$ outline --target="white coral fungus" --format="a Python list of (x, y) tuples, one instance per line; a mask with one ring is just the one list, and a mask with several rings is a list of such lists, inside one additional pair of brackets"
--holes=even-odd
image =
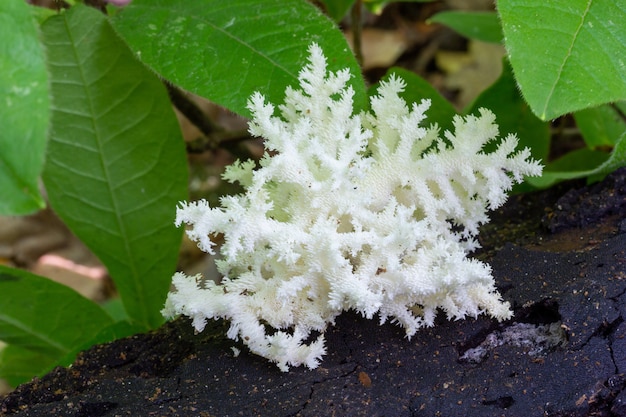
[[(542, 166), (531, 159), (529, 149), (514, 152), (518, 141), (514, 134), (498, 141), (494, 113), (482, 108), (479, 116), (454, 117), (454, 133), (446, 131), (441, 139), (437, 126), (423, 127), (430, 100), (408, 106), (399, 96), (406, 84), (395, 76), (380, 84), (377, 96), (371, 98), (371, 111), (353, 115), (353, 89), (346, 84), (350, 77), (348, 69), (328, 74), (322, 50), (316, 44), (311, 45), (309, 62), (299, 74), (300, 89), (287, 88), (285, 104), (278, 106), (280, 117), (275, 117), (275, 107), (256, 92), (247, 103), (253, 117), (248, 130), (254, 135), (264, 137), (267, 151), (258, 170), (251, 161), (229, 165), (223, 178), (243, 184), (246, 193), (221, 198), (221, 207), (211, 208), (206, 201), (180, 204), (175, 225), (191, 224), (188, 234), (205, 252), (214, 253), (211, 236), (224, 235), (217, 266), (224, 279), (219, 284), (178, 273), (173, 276), (174, 292), (169, 293), (163, 313), (167, 318), (180, 314), (191, 317), (197, 331), (202, 331), (208, 318), (230, 320), (229, 338), (242, 340), (251, 351), (276, 363), (282, 371), (302, 364), (315, 369), (325, 352), (323, 332), (343, 310), (354, 309), (368, 319), (378, 314), (381, 324), (390, 318), (403, 326), (409, 338), (422, 326), (432, 326), (438, 307), (452, 320), (485, 312), (499, 320), (511, 317), (509, 306), (496, 290), (489, 265), (465, 256), (478, 245), (475, 239), (480, 225), (488, 221), (486, 211), (501, 206), (514, 182), (521, 182), (524, 175), (540, 175)], [(497, 144), (490, 153), (483, 149), (490, 141)]]

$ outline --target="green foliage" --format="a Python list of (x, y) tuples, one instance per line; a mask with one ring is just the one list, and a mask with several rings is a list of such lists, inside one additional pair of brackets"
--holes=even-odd
[[(502, 132), (515, 131), (520, 138), (520, 145), (531, 147), (534, 156), (542, 158), (547, 166), (541, 178), (529, 178), (527, 182), (535, 187), (544, 188), (562, 180), (587, 177), (591, 180), (595, 180), (618, 168), (626, 165), (624, 134), (626, 127), (625, 105), (626, 93), (626, 34), (619, 22), (626, 20), (626, 10), (617, 2), (577, 0), (568, 2), (546, 2), (538, 0), (498, 0), (497, 5), (502, 30), (496, 30), (494, 24), (498, 22), (494, 15), (465, 12), (441, 12), (429, 20), (433, 23), (441, 23), (472, 39), (493, 42), (498, 38), (503, 39), (510, 64), (505, 63), (502, 77), (478, 98), (470, 112), (481, 106), (490, 108), (496, 113)], [(550, 144), (549, 125), (543, 121), (572, 113), (588, 148), (572, 152), (552, 162), (546, 159)], [(610, 155), (598, 148), (612, 149)], [(517, 92), (519, 88), (523, 101)], [(486, 95), (491, 96), (486, 102)]]
[(322, 0), (321, 2), (327, 15), (337, 22), (340, 22), (344, 18), (355, 2), (357, 0)]
[(55, 364), (59, 363), (59, 357), (49, 355), (34, 351), (14, 345), (7, 345), (0, 350), (0, 373), (9, 385), (14, 387), (24, 382), (29, 380), (35, 375), (39, 375), (45, 372)]
[[(0, 213), (16, 215), (34, 212), (45, 205), (38, 186), (41, 175), (51, 207), (68, 226), (97, 255), (109, 271), (121, 298), (102, 307), (51, 281), (16, 269), (0, 267), (0, 339), (9, 345), (0, 352), (0, 375), (15, 385), (58, 364), (69, 364), (80, 349), (158, 326), (163, 321), (160, 314), (177, 258), (182, 230), (174, 227), (175, 206), (187, 193), (187, 161), (179, 128), (162, 80), (212, 100), (245, 117), (248, 97), (257, 90), (274, 102), (281, 102), (286, 86), (295, 84), (311, 41), (323, 48), (332, 70), (350, 67), (357, 111), (365, 108), (375, 86), (368, 90), (347, 42), (332, 20), (304, 0), (135, 0), (122, 10), (109, 6), (110, 18), (73, 0), (70, 9), (58, 13), (30, 7), (24, 0), (4, 0), (0, 2), (0, 90), (5, 109), (0, 114), (0, 189), (4, 191)], [(492, 42), (504, 41), (508, 54), (501, 77), (478, 97), (465, 114), (486, 106), (495, 112), (502, 134), (517, 132), (522, 146), (530, 146), (536, 158), (546, 158), (550, 144), (549, 120), (572, 111), (588, 147), (549, 163), (544, 176), (528, 182), (540, 188), (564, 179), (583, 177), (596, 178), (626, 164), (626, 108), (625, 35), (620, 26), (626, 15), (617, 2), (586, 1), (555, 2), (499, 0), (497, 15), (453, 12), (436, 16), (431, 21), (447, 24), (465, 36)], [(407, 81), (404, 97), (409, 103), (431, 98), (428, 122), (437, 122), (442, 129), (450, 129), (454, 107), (423, 79), (403, 69), (393, 67), (385, 77), (395, 74)], [(328, 14), (338, 22), (354, 4), (355, 0), (324, 1)], [(381, 7), (386, 1), (364, 1), (367, 7)]]
[(604, 105), (579, 111), (573, 114), (577, 125), (588, 147), (592, 149), (605, 146), (613, 146), (617, 144), (620, 137), (626, 130), (626, 119), (622, 116), (626, 114), (626, 102), (622, 101), (611, 105)]
[[(33, 37), (39, 49), (46, 50), (46, 60), (42, 59), (45, 90), (40, 92), (30, 109), (20, 108), (21, 123), (44, 137), (41, 148), (45, 153), (45, 166), (42, 177), (51, 206), (77, 236), (87, 244), (106, 266), (121, 297), (121, 305), (114, 319), (96, 304), (81, 297), (72, 290), (31, 274), (20, 275), (18, 270), (6, 270), (0, 283), (8, 301), (0, 304), (0, 316), (7, 320), (0, 330), (0, 339), (9, 344), (0, 355), (0, 375), (15, 385), (60, 363), (70, 363), (79, 349), (158, 326), (163, 320), (160, 313), (177, 260), (182, 230), (173, 227), (176, 203), (187, 196), (187, 174), (186, 157), (179, 126), (165, 89), (158, 77), (137, 60), (132, 52), (113, 30), (108, 19), (96, 10), (78, 4), (69, 11), (43, 19), (41, 40), (28, 8), (23, 15), (12, 14), (11, 19), (30, 23), (32, 30), (13, 33), (25, 38), (13, 40), (18, 46)], [(2, 154), (8, 162), (34, 170), (33, 152), (38, 150), (23, 136), (12, 140), (20, 152)], [(16, 196), (6, 194), (5, 202), (20, 201)], [(21, 0), (7, 2), (26, 6)], [(12, 72), (3, 68), (0, 77)], [(41, 129), (39, 125), (42, 116), (46, 118)], [(9, 175), (2, 174), (0, 181), (5, 181)], [(32, 178), (37, 183), (39, 170)], [(32, 83), (40, 78), (35, 73)]]
[(623, 23), (626, 19), (626, 9), (622, 1), (574, 0), (559, 2), (552, 2), (540, 0), (499, 0), (498, 8), (502, 21), (505, 42), (516, 77), (523, 94), (533, 110), (542, 120), (553, 119), (564, 114), (610, 102), (626, 99), (626, 34)]
[(99, 306), (65, 286), (45, 278), (37, 276), (21, 270), (0, 266), (0, 333), (0, 340), (7, 342), (12, 349), (3, 351), (0, 366), (1, 375), (12, 377), (14, 381), (16, 376), (26, 372), (41, 372), (70, 352), (74, 347), (89, 341), (104, 328), (114, 323), (111, 317)]
[(177, 120), (171, 108), (165, 88), (156, 76), (139, 63), (113, 30), (105, 16), (90, 7), (78, 6), (50, 19), (43, 26), (44, 39), (48, 52), (52, 94), (55, 99), (45, 170), (43, 177), (51, 205), (69, 227), (106, 265), (120, 295), (129, 318), (151, 328), (164, 321), (156, 307), (163, 303), (177, 259), (176, 248), (180, 242), (182, 230), (172, 227), (175, 204), (186, 197), (187, 178), (183, 142)]
[(48, 89), (48, 80), (43, 49), (38, 38), (36, 22), (31, 16), (29, 8), (23, 1), (0, 1), (0, 81), (0, 93), (3, 109), (0, 113), (0, 125), (2, 129), (0, 136), (0, 189), (4, 195), (0, 202), (0, 214), (9, 215), (29, 214), (44, 207), (45, 203), (38, 190), (38, 179), (43, 166), (50, 103)]
[(135, 0), (113, 19), (114, 26), (141, 60), (165, 78), (191, 92), (206, 97), (238, 114), (248, 115), (246, 104), (249, 97), (256, 91), (262, 92), (270, 102), (278, 102), (283, 99), (285, 85), (296, 85), (298, 73), (304, 64), (310, 42), (317, 42), (329, 57), (334, 57), (328, 64), (331, 71), (348, 67), (354, 75), (351, 84), (355, 91), (355, 102), (360, 106), (365, 106), (365, 88), (358, 65), (342, 34), (331, 21), (312, 5), (302, 0), (234, 0), (226, 2), (219, 0)]
[(496, 12), (472, 12), (450, 11), (445, 11), (437, 14), (428, 20), (429, 23), (439, 23), (450, 27), (465, 37), (485, 42), (496, 43), (501, 43), (503, 39), (502, 31)]
[(607, 174), (621, 167), (626, 166), (626, 132), (624, 132), (617, 141), (615, 146), (610, 154), (589, 149), (582, 149), (568, 153), (568, 154), (548, 165), (542, 176), (537, 178), (528, 178), (527, 182), (532, 185), (539, 188), (545, 188), (550, 186), (559, 181), (563, 180), (588, 177), (594, 181), (603, 177)]

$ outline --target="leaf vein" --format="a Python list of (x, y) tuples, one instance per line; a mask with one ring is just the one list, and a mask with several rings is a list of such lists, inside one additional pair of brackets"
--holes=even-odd
[(549, 104), (558, 84), (560, 81), (565, 67), (568, 61), (572, 54), (573, 48), (584, 25), (590, 9), (593, 0), (588, 0), (585, 11), (582, 13), (580, 22), (577, 27), (573, 34), (572, 39), (568, 46), (568, 48), (563, 60), (559, 66), (557, 71), (557, 75), (554, 82), (550, 88), (545, 100), (544, 107), (542, 111), (542, 119), (545, 119), (545, 115), (547, 111)]

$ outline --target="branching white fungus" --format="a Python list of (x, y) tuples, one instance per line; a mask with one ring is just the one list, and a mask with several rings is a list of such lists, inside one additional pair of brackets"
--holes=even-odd
[[(174, 291), (169, 294), (163, 312), (168, 318), (181, 314), (191, 317), (195, 328), (202, 332), (207, 320), (222, 318), (230, 321), (229, 338), (242, 340), (251, 351), (274, 362), (284, 371), (303, 364), (315, 369), (325, 352), (324, 331), (342, 311), (353, 309), (370, 319), (377, 315), (381, 323), (391, 319), (404, 327), (409, 338), (421, 327), (432, 325), (438, 308), (444, 311), (451, 320), (486, 313), (499, 320), (511, 317), (509, 306), (496, 290), (489, 265), (466, 256), (479, 245), (475, 239), (480, 225), (489, 221), (486, 212), (502, 205), (514, 182), (521, 182), (524, 175), (539, 175), (543, 167), (531, 158), (528, 148), (515, 152), (518, 141), (514, 134), (499, 140), (493, 112), (481, 108), (478, 116), (454, 117), (454, 132), (445, 131), (441, 139), (437, 126), (424, 126), (429, 99), (409, 107), (399, 96), (406, 84), (394, 76), (380, 85), (377, 96), (371, 98), (371, 111), (353, 115), (353, 90), (347, 85), (349, 70), (327, 73), (326, 59), (318, 45), (311, 45), (309, 62), (299, 74), (300, 89), (287, 88), (285, 102), (276, 109), (256, 92), (247, 104), (252, 114), (250, 133), (265, 138), (267, 152), (256, 171), (252, 162), (236, 163), (227, 168), (224, 178), (245, 186), (244, 194), (222, 197), (221, 207), (210, 207), (206, 201), (180, 203), (175, 224), (190, 224), (188, 234), (204, 251), (215, 253), (211, 236), (224, 235), (216, 266), (224, 277), (220, 284), (178, 273), (173, 276)], [(485, 152), (486, 143), (496, 143), (495, 150)]]

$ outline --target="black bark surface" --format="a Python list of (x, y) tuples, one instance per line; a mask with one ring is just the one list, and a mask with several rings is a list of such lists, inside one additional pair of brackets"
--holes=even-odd
[[(286, 373), (224, 336), (228, 323), (212, 322), (197, 336), (185, 318), (168, 323), (156, 331), (95, 347), (82, 353), (71, 368), (58, 368), (44, 377), (25, 384), (2, 400), (0, 415), (5, 416), (339, 416), (626, 416), (626, 170), (620, 170), (599, 184), (566, 192), (553, 191), (515, 198), (500, 211), (480, 235), (485, 248), (478, 256), (490, 263), (500, 291), (512, 305), (516, 316), (502, 324), (484, 317), (451, 322), (440, 316), (436, 327), (423, 329), (409, 341), (401, 328), (389, 323), (379, 326), (377, 320), (366, 320), (353, 313), (344, 313), (326, 333), (327, 353), (320, 367), (314, 370), (296, 368)], [(242, 351), (236, 358), (231, 347)]]

